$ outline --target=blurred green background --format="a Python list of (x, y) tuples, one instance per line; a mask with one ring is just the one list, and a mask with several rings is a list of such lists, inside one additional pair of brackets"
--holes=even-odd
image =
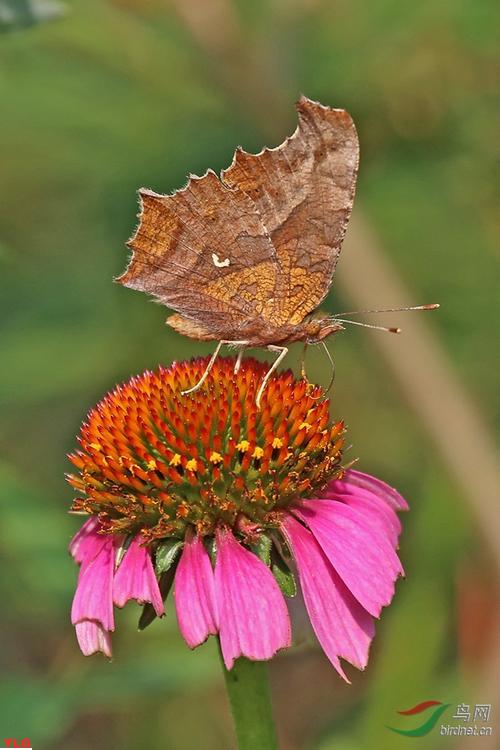
[[(442, 302), (442, 310), (426, 319), (488, 441), (499, 423), (498, 345), (498, 193), (492, 177), (500, 155), (499, 46), (500, 10), (497, 0), (423, 0), (414, 4), (385, 0), (175, 0), (74, 0), (66, 3), (0, 0), (0, 86), (2, 107), (0, 147), (1, 398), (0, 469), (2, 597), (0, 696), (0, 737), (30, 737), (34, 748), (223, 749), (235, 746), (214, 644), (189, 652), (178, 635), (173, 612), (140, 635), (136, 631), (138, 608), (131, 604), (118, 616), (114, 661), (80, 656), (68, 616), (77, 573), (65, 550), (80, 521), (66, 513), (73, 495), (63, 478), (80, 423), (88, 409), (116, 382), (146, 368), (213, 349), (181, 338), (163, 325), (167, 312), (142, 295), (112, 284), (128, 258), (124, 243), (135, 225), (137, 187), (146, 186), (166, 193), (184, 184), (187, 173), (228, 166), (237, 143), (253, 151), (279, 142), (296, 127), (293, 103), (300, 93), (351, 112), (361, 133), (362, 161), (355, 211), (369, 222), (389, 262), (418, 302)], [(411, 503), (400, 548), (408, 579), (400, 582), (394, 604), (383, 614), (366, 673), (351, 671), (353, 686), (344, 685), (319, 650), (307, 645), (274, 660), (272, 677), (282, 750), (354, 750), (358, 748), (403, 748), (415, 741), (390, 733), (384, 725), (411, 726), (394, 712), (430, 698), (453, 704), (492, 703), (492, 721), (500, 710), (478, 676), (496, 657), (492, 635), (498, 621), (498, 571), (476, 523), (476, 509), (399, 388), (374, 346), (374, 333), (353, 329), (333, 343), (337, 368), (332, 410), (347, 419), (359, 466), (395, 484)], [(344, 310), (341, 263), (326, 309)], [(436, 731), (417, 741), (422, 749), (459, 746)], [(329, 372), (319, 353), (310, 352), (310, 368), (316, 379), (326, 384)], [(466, 463), (476, 435), (463, 434), (459, 461)], [(393, 303), (380, 291), (380, 307)]]

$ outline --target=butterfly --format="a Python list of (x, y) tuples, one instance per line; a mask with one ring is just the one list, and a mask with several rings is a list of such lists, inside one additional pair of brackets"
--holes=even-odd
[(344, 327), (337, 317), (316, 312), (331, 286), (354, 199), (359, 159), (359, 141), (353, 120), (345, 110), (331, 108), (302, 96), (297, 103), (298, 125), (294, 133), (276, 148), (265, 148), (256, 155), (237, 148), (231, 165), (218, 176), (211, 168), (201, 177), (191, 175), (186, 187), (168, 196), (141, 188), (139, 224), (128, 244), (133, 253), (126, 271), (116, 279), (122, 285), (151, 294), (156, 300), (177, 312), (166, 320), (177, 332), (198, 340), (219, 342), (201, 380), (188, 393), (202, 386), (223, 344), (241, 347), (237, 367), (245, 347), (265, 347), (279, 355), (266, 375), (257, 394), (257, 405), (272, 372), (278, 367), (292, 342), (317, 343)]

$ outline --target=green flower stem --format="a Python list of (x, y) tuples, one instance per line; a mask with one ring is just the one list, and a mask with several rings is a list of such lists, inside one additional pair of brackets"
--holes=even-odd
[(267, 662), (251, 661), (245, 658), (238, 658), (229, 672), (222, 663), (236, 733), (238, 750), (277, 750), (276, 736), (271, 704)]

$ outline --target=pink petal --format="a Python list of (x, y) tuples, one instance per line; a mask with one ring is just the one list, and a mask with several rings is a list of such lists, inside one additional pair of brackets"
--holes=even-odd
[(367, 664), (369, 647), (374, 634), (374, 626), (373, 619), (351, 594), (329, 562), (311, 533), (296, 520), (292, 516), (288, 516), (283, 523), (283, 530), (297, 564), (303, 597), (314, 631), (323, 649), (333, 665), (344, 679), (348, 680), (341, 666), (339, 656), (362, 670)]
[(79, 645), (83, 655), (88, 656), (100, 651), (110, 658), (112, 657), (111, 641), (111, 637), (108, 631), (104, 630), (100, 623), (90, 620), (84, 620), (75, 624), (75, 629)]
[(387, 536), (393, 547), (397, 547), (397, 542), (402, 529), (400, 520), (393, 509), (385, 503), (380, 502), (373, 494), (364, 491), (357, 488), (355, 492), (351, 493), (341, 492), (332, 492), (327, 489), (322, 493), (321, 497), (341, 502), (359, 510), (364, 514), (366, 521), (370, 526), (374, 527), (382, 534)]
[(215, 635), (218, 631), (218, 617), (215, 594), (214, 574), (209, 556), (200, 537), (192, 535), (192, 538), (187, 537), (176, 572), (174, 593), (177, 618), (181, 633), (190, 648), (195, 648), (206, 640), (210, 634)]
[(301, 501), (293, 511), (310, 529), (328, 559), (344, 583), (359, 602), (371, 615), (378, 617), (382, 607), (389, 604), (394, 594), (395, 580), (402, 571), (401, 565), (387, 534), (381, 534), (379, 529), (367, 523), (365, 514), (360, 510), (335, 500), (318, 499)]
[(255, 555), (238, 543), (230, 531), (219, 531), (216, 536), (217, 544), (217, 558), (215, 570), (215, 587), (219, 618), (221, 648), (226, 668), (231, 669), (235, 659), (242, 655), (253, 660), (266, 660), (271, 658), (278, 650), (289, 646), (291, 642), (291, 632), (288, 611), (282, 594), (269, 568)]
[(385, 502), (395, 510), (408, 510), (409, 507), (405, 499), (392, 487), (380, 480), (370, 475), (351, 469), (345, 472), (344, 478), (338, 482), (339, 484), (352, 485), (368, 491), (372, 493)]
[(123, 607), (129, 600), (134, 599), (140, 604), (148, 602), (152, 604), (158, 617), (164, 615), (164, 605), (153, 566), (150, 553), (141, 543), (141, 537), (135, 537), (128, 548), (115, 574), (113, 584), (113, 601), (116, 606)]
[(342, 492), (337, 491), (333, 485), (337, 484), (341, 485), (343, 482), (332, 482), (317, 496), (322, 499), (333, 500), (337, 500), (341, 503), (345, 503), (363, 512), (370, 524), (375, 524), (382, 534), (386, 534), (395, 548), (396, 544), (401, 533), (401, 522), (393, 509), (370, 492), (358, 488), (351, 485), (351, 492), (346, 492), (344, 487)]
[(81, 567), (76, 591), (73, 601), (71, 617), (73, 624), (86, 620), (93, 620), (99, 622), (105, 630), (114, 630), (112, 591), (114, 560), (114, 539), (107, 536), (103, 545), (96, 557)]
[(70, 553), (75, 561), (80, 564), (91, 559), (96, 556), (104, 544), (106, 539), (105, 535), (96, 533), (100, 527), (100, 523), (96, 517), (90, 517), (82, 526), (70, 542), (69, 549)]

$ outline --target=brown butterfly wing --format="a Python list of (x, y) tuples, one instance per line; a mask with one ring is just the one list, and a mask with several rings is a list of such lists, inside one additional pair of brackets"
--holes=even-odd
[(170, 195), (161, 195), (141, 189), (141, 214), (138, 229), (129, 243), (133, 252), (127, 271), (116, 280), (125, 285), (151, 294), (159, 301), (182, 314), (171, 319), (174, 327), (194, 337), (259, 340), (259, 331), (265, 328), (267, 337), (298, 324), (321, 302), (329, 288), (353, 202), (358, 160), (358, 140), (352, 120), (346, 112), (328, 108), (302, 97), (298, 103), (299, 123), (296, 132), (279, 147), (253, 156), (237, 149), (232, 165), (222, 173), (222, 181), (211, 169), (201, 178), (192, 178), (184, 189)]
[(221, 174), (226, 185), (244, 192), (254, 203), (275, 248), (279, 270), (272, 311), (268, 313), (276, 325), (299, 324), (307, 314), (316, 308), (325, 297), (331, 284), (353, 203), (359, 159), (359, 145), (355, 126), (349, 114), (343, 110), (331, 109), (302, 96), (297, 105), (299, 124), (295, 133), (277, 148), (264, 150), (255, 156), (240, 149), (236, 151), (232, 165)]
[(213, 171), (209, 170), (202, 178), (190, 178), (187, 187), (170, 195), (160, 195), (145, 189), (140, 190), (141, 204), (140, 224), (128, 244), (134, 250), (128, 269), (116, 280), (126, 286), (149, 293), (162, 303), (198, 324), (214, 338), (238, 338), (238, 331), (265, 312), (276, 286), (277, 263), (275, 250), (253, 202), (245, 193), (225, 185)]

